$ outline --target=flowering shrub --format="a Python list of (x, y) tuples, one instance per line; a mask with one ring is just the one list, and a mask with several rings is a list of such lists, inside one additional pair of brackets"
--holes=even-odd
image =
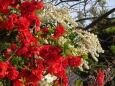
[[(11, 41), (2, 39), (1, 43), (5, 45), (6, 47), (0, 50), (2, 50), (2, 51), (0, 59), (0, 79), (4, 86), (9, 86), (7, 85), (16, 86), (41, 86), (41, 82), (42, 83), (48, 80), (47, 79), (48, 74), (51, 79), (48, 83), (53, 86), (68, 86), (69, 81), (68, 74), (68, 68), (70, 67), (74, 69), (74, 68), (78, 68), (82, 71), (83, 71), (83, 67), (87, 69), (89, 69), (88, 62), (87, 60), (90, 52), (95, 61), (96, 60), (97, 62), (98, 53), (104, 52), (103, 51), (97, 38), (95, 35), (85, 31), (79, 30), (73, 27), (69, 28), (65, 27), (61, 24), (54, 22), (41, 22), (39, 17), (38, 17), (40, 12), (41, 13), (45, 6), (42, 1), (30, 0), (1, 0), (0, 3), (0, 27), (1, 33), (7, 33), (5, 34), (14, 38), (9, 40)], [(104, 77), (103, 73), (99, 70), (99, 75), (97, 76), (97, 80), (102, 86)], [(94, 38), (92, 41), (91, 37), (91, 35), (93, 39)], [(8, 44), (7, 47), (5, 44)], [(12, 33), (14, 34), (12, 37)]]

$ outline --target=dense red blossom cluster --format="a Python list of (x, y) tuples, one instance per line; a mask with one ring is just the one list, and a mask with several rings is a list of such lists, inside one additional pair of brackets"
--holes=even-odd
[(19, 73), (18, 72), (16, 68), (12, 66), (9, 62), (0, 62), (0, 79), (4, 78), (5, 77), (6, 77), (11, 80), (12, 80), (16, 79)]
[(104, 72), (100, 69), (99, 71), (98, 69), (97, 81), (99, 85), (99, 86), (103, 86), (104, 84), (104, 76), (105, 78)]
[(64, 34), (62, 33), (65, 33), (66, 32), (63, 26), (60, 25), (56, 27), (56, 31), (53, 37), (55, 40), (60, 39), (58, 38)]
[(99, 68), (98, 73), (96, 77), (96, 83), (95, 83), (91, 85), (87, 85), (90, 86), (104, 86), (104, 80), (105, 76), (103, 71), (100, 69)]
[[(19, 0), (0, 0), (0, 13), (4, 14), (3, 15), (1, 20), (0, 18), (0, 29), (6, 29), (10, 31), (15, 30), (18, 32), (17, 35), (17, 39), (18, 43), (11, 43), (11, 44), (10, 48), (7, 49), (4, 55), (8, 60), (7, 62), (0, 62), (0, 79), (6, 77), (6, 78), (11, 80), (12, 86), (38, 86), (39, 81), (45, 76), (45, 74), (49, 73), (56, 76), (57, 78), (58, 79), (53, 82), (58, 84), (56, 85), (59, 86), (68, 86), (69, 79), (68, 78), (66, 75), (67, 74), (66, 69), (67, 66), (78, 67), (82, 62), (81, 57), (79, 56), (69, 56), (65, 57), (61, 55), (61, 54), (63, 50), (61, 47), (52, 45), (45, 45), (41, 46), (38, 39), (33, 35), (33, 30), (38, 31), (48, 32), (48, 28), (44, 29), (40, 29), (40, 24), (41, 26), (40, 20), (36, 14), (36, 10), (41, 10), (43, 7), (44, 6), (42, 2), (33, 0), (31, 1), (27, 1), (27, 0), (22, 2)], [(26, 63), (25, 67), (20, 70), (19, 70), (11, 65), (10, 60), (13, 58), (15, 58), (15, 56), (22, 57), (25, 59), (29, 59), (28, 63)], [(64, 32), (65, 33), (66, 31), (63, 26), (59, 25), (55, 28), (55, 34), (51, 37), (55, 39), (53, 40), (58, 40), (61, 35), (62, 37)], [(10, 11), (12, 10), (8, 9), (11, 7), (15, 8), (19, 10), (20, 10), (20, 14), (11, 14)], [(40, 57), (43, 59), (37, 58), (35, 57)], [(20, 45), (18, 44), (19, 42), (20, 44)], [(100, 79), (99, 76), (98, 79)]]

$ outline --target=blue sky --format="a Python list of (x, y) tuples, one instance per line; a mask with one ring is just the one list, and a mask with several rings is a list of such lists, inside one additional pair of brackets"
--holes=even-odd
[(108, 3), (110, 9), (115, 8), (115, 0), (106, 0)]

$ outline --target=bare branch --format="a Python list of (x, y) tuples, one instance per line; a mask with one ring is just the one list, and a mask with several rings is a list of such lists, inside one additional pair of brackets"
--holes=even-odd
[(79, 0), (59, 0), (61, 1), (54, 6), (56, 6), (62, 3), (67, 2), (77, 1), (81, 1)]
[(90, 24), (88, 26), (87, 25), (85, 29), (88, 29), (92, 27), (97, 23), (102, 20), (102, 19), (106, 17), (112, 13), (115, 12), (115, 8), (112, 9), (101, 16), (99, 17)]
[(97, 18), (98, 17), (91, 17), (87, 18), (83, 18), (75, 21), (78, 22), (86, 20), (89, 20)]

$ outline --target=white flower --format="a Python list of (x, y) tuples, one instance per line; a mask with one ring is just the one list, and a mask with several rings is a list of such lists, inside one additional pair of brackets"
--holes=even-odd
[(57, 77), (53, 75), (49, 74), (47, 74), (47, 76), (46, 74), (42, 80), (47, 82), (50, 83), (57, 79)]

